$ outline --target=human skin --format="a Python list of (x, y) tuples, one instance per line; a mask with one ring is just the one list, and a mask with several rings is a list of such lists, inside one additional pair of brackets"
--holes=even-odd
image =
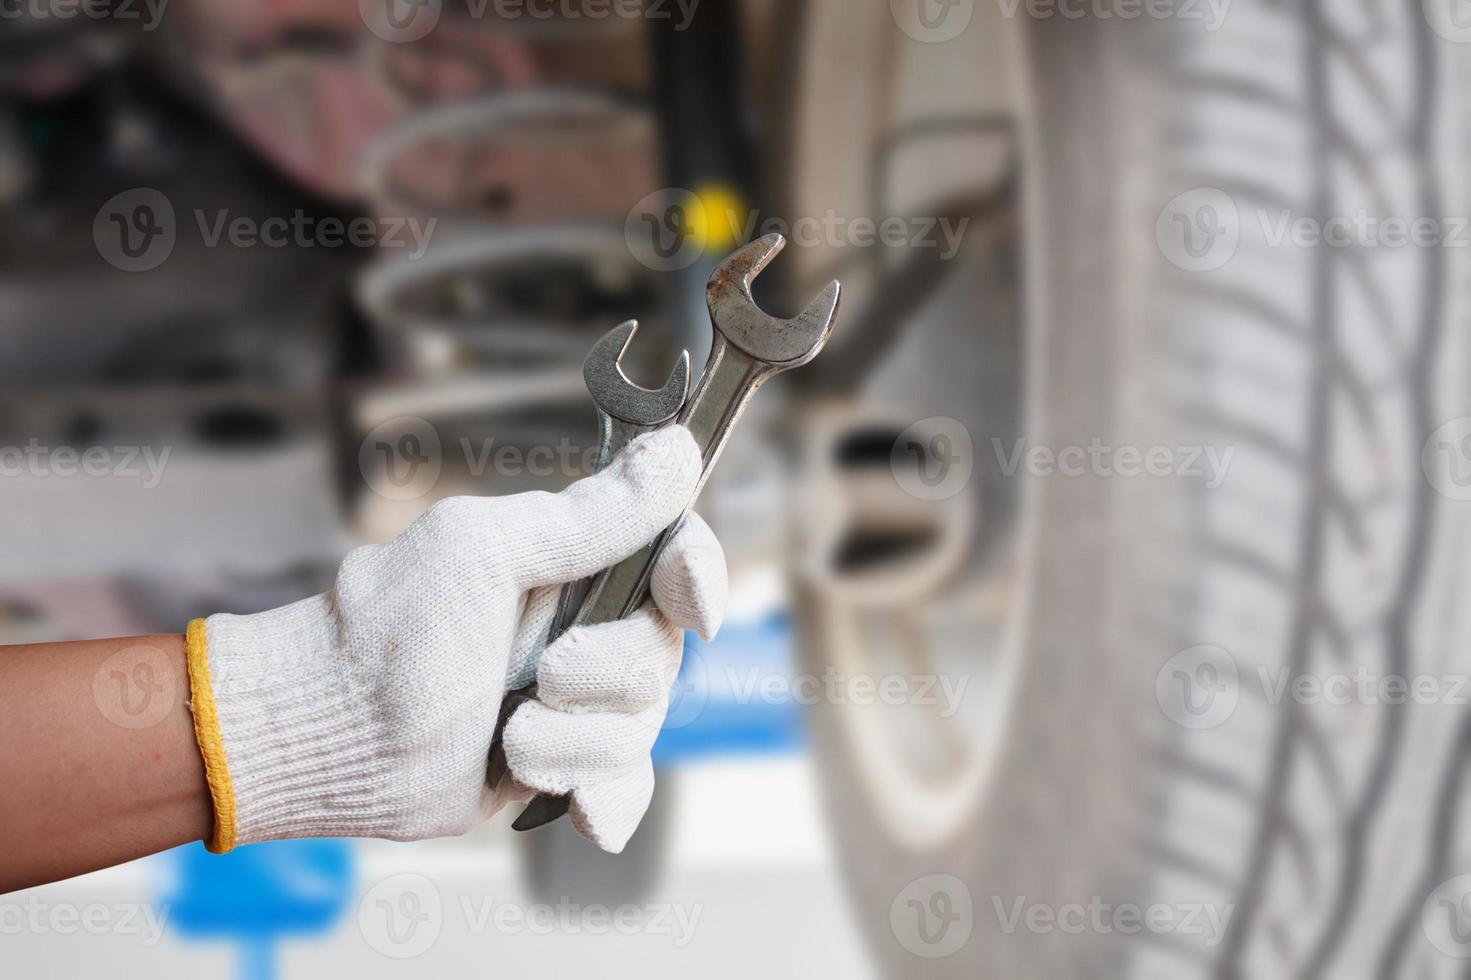
[(100, 869), (209, 836), (213, 817), (203, 763), (195, 740), (183, 635), (155, 636), (0, 647), (0, 868), (0, 894)]

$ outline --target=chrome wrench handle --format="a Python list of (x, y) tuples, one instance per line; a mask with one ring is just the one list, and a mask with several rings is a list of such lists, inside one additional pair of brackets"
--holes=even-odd
[[(514, 712), (524, 704), (537, 698), (539, 688), (533, 683), (527, 687), (508, 693), (503, 701), (493, 743), (488, 772), (489, 785), (498, 786), (509, 772), (504, 753), (504, 730)], [(575, 618), (599, 580), (599, 576), (565, 584), (559, 594), (557, 607), (548, 631), (545, 646), (550, 647), (573, 625)], [(614, 418), (600, 410), (600, 450), (596, 470), (604, 469), (617, 454), (637, 437), (659, 427), (637, 425)], [(512, 824), (515, 830), (531, 830), (557, 819), (566, 813), (570, 805), (570, 796), (550, 796), (543, 794), (536, 797)]]
[[(600, 471), (610, 464), (613, 458), (639, 436), (654, 430), (658, 426), (644, 426), (626, 422), (599, 410), (599, 454), (594, 467), (595, 471)], [(551, 645), (573, 625), (574, 619), (586, 601), (596, 580), (596, 576), (566, 584), (560, 592), (557, 609), (548, 632), (547, 646)]]

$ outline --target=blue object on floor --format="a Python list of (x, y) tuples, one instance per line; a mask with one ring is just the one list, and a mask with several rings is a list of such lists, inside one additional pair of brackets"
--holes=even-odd
[(792, 623), (787, 615), (778, 613), (753, 623), (729, 622), (712, 643), (704, 643), (692, 632), (686, 634), (684, 657), (666, 721), (652, 752), (655, 764), (662, 766), (722, 755), (776, 754), (799, 750), (804, 738), (801, 707), (791, 698), (790, 683), (794, 676)]
[(187, 938), (231, 939), (240, 945), (244, 980), (268, 980), (275, 975), (274, 944), (282, 937), (308, 935), (326, 931), (336, 922), (350, 902), (354, 887), (350, 845), (342, 840), (292, 840), (242, 846), (224, 855), (211, 855), (198, 842), (168, 853), (174, 864), (174, 888), (161, 899), (169, 909), (168, 926)]

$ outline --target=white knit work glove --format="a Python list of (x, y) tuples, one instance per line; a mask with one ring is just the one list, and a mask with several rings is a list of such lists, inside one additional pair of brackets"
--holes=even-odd
[(297, 837), (357, 836), (412, 840), (465, 833), (505, 804), (486, 784), (488, 754), (503, 694), (537, 679), (543, 704), (526, 704), (513, 715), (504, 738), (510, 773), (523, 788), (573, 794), (573, 826), (604, 850), (620, 851), (646, 811), (654, 781), (649, 757), (681, 659), (683, 628), (711, 637), (723, 615), (727, 586), (724, 556), (710, 528), (693, 514), (657, 563), (652, 582), (655, 603), (622, 622), (575, 629), (541, 653), (559, 585), (593, 574), (635, 552), (680, 515), (693, 493), (702, 461), (688, 429), (674, 426), (635, 441), (605, 470), (557, 495), (534, 493), (502, 498), (456, 498), (438, 502), (392, 542), (355, 549), (343, 562), (333, 591), (251, 617), (219, 614), (190, 625), (189, 654), (196, 728), (216, 809), (212, 851), (248, 842)]

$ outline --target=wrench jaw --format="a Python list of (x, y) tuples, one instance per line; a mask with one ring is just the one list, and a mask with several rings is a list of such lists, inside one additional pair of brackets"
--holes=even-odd
[(613, 419), (639, 427), (652, 427), (664, 424), (677, 416), (688, 396), (691, 370), (689, 351), (683, 351), (666, 384), (658, 390), (645, 389), (629, 380), (621, 366), (622, 359), (631, 345), (638, 328), (638, 320), (628, 320), (606, 335), (593, 348), (584, 362), (584, 379), (599, 412)]
[(783, 249), (787, 241), (781, 234), (771, 234), (751, 242), (728, 257), (714, 273), (707, 286), (707, 299), (712, 322), (719, 334), (735, 348), (754, 360), (770, 365), (780, 372), (806, 365), (821, 352), (830, 337), (841, 298), (841, 284), (834, 279), (800, 316), (787, 320), (774, 317), (761, 310), (751, 293), (754, 281)]

